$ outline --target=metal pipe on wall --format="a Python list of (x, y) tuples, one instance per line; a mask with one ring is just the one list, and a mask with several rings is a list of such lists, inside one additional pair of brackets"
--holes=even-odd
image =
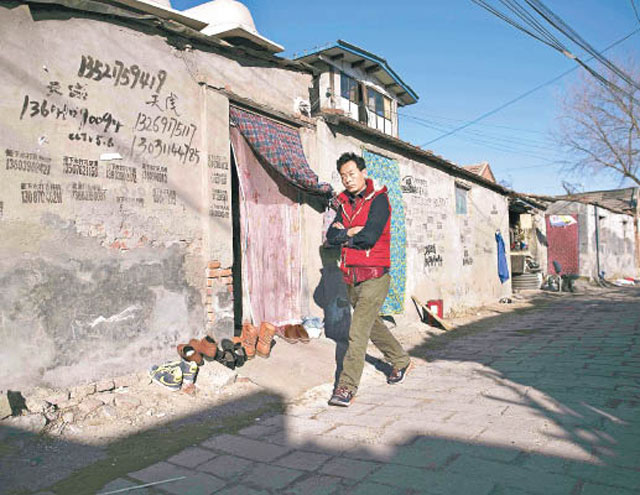
[(600, 278), (601, 271), (600, 269), (599, 246), (599, 219), (598, 206), (594, 204), (595, 231), (596, 255), (597, 277)]

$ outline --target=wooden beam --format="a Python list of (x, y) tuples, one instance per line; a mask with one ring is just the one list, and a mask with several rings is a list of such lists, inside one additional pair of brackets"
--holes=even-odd
[(338, 53), (338, 54), (330, 56), (329, 58), (333, 61), (335, 61), (340, 60), (344, 58), (344, 53)]
[(355, 68), (359, 67), (365, 63), (365, 59), (361, 59), (352, 63), (351, 65)]
[(375, 72), (381, 69), (380, 68), (380, 67), (377, 63), (376, 65), (366, 68), (365, 71), (368, 74)]
[(389, 84), (384, 86), (385, 90), (388, 90), (394, 87), (398, 86), (398, 84), (394, 82), (395, 83)]

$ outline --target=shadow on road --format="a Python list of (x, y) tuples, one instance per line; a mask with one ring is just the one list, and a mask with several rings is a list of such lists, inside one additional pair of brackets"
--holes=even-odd
[(281, 397), (258, 393), (116, 441), (103, 448), (30, 435), (3, 428), (0, 456), (2, 493), (31, 493), (46, 487), (56, 494), (96, 493), (183, 476), (183, 480), (129, 492), (192, 494), (227, 493), (338, 493), (515, 494), (631, 494), (640, 492), (640, 339), (638, 306), (640, 291), (612, 290), (590, 295), (534, 298), (531, 308), (488, 318), (428, 339), (410, 351), (417, 363), (415, 373), (407, 383), (393, 390), (368, 382), (350, 409), (327, 408), (325, 395), (286, 404)]

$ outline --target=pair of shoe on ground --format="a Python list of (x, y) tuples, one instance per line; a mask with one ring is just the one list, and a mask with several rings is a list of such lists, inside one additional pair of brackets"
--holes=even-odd
[(198, 366), (202, 366), (205, 360), (210, 361), (217, 361), (231, 369), (243, 366), (248, 358), (247, 354), (239, 338), (234, 337), (233, 341), (227, 339), (223, 339), (219, 346), (213, 338), (209, 336), (206, 336), (199, 340), (195, 339), (191, 339), (188, 344), (181, 344), (176, 347), (179, 355), (184, 361), (196, 363)]
[(306, 330), (302, 324), (287, 324), (287, 325), (276, 327), (276, 335), (280, 338), (286, 341), (287, 343), (294, 344), (298, 342), (306, 343), (310, 343), (310, 337)]
[[(344, 386), (338, 386), (335, 390), (328, 403), (333, 406), (348, 407), (355, 399), (355, 392)], [(393, 368), (387, 379), (387, 383), (392, 385), (401, 383), (413, 367), (411, 360), (408, 365), (403, 368)]]
[(249, 322), (245, 322), (242, 327), (242, 332), (238, 339), (245, 351), (248, 359), (252, 359), (257, 355), (263, 358), (268, 358), (275, 343), (274, 338), (276, 331), (276, 327), (270, 323), (266, 322), (262, 322), (259, 328), (257, 328)]

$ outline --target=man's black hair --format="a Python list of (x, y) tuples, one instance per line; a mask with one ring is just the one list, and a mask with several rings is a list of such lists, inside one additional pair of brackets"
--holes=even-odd
[(337, 163), (337, 171), (340, 172), (341, 167), (346, 163), (350, 161), (354, 161), (360, 171), (366, 168), (365, 162), (363, 158), (355, 153), (351, 152), (345, 152), (338, 158)]

